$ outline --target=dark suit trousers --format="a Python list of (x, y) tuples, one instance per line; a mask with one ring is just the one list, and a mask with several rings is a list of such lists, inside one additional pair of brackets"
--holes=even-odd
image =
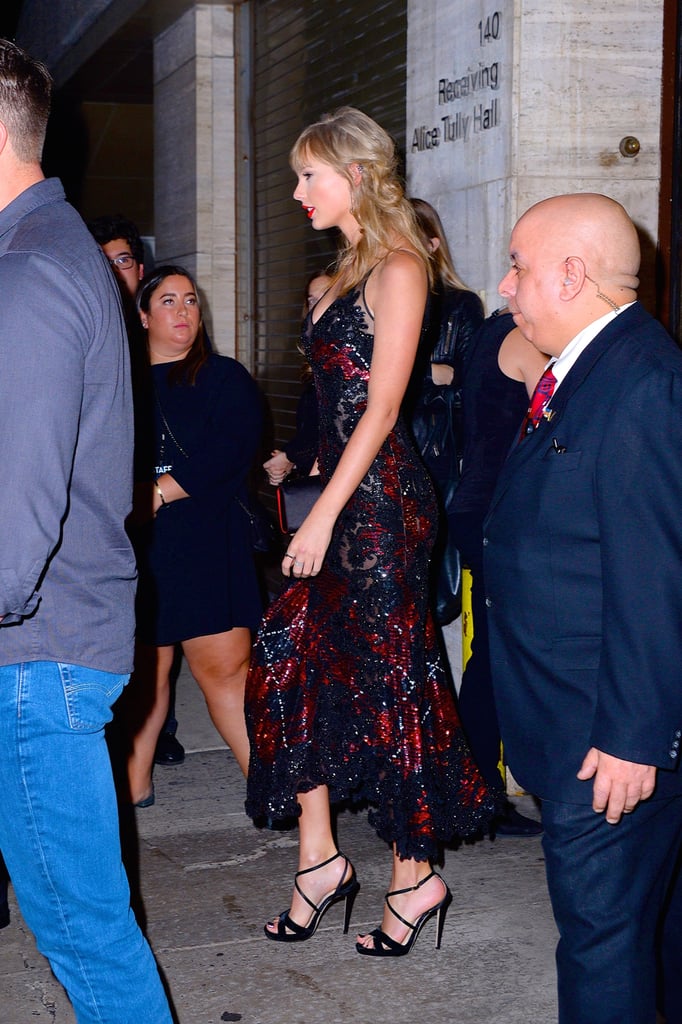
[(550, 896), (560, 936), (556, 954), (558, 975), (559, 1024), (656, 1024), (656, 932), (682, 837), (682, 796), (669, 799), (643, 802), (616, 826), (607, 824), (603, 814), (597, 814), (588, 806), (542, 801), (542, 816), (544, 827), (543, 843)]
[(667, 1024), (682, 1024), (682, 850), (678, 856), (676, 869), (665, 907), (665, 915), (661, 925), (659, 940), (659, 1008), (663, 1014)]

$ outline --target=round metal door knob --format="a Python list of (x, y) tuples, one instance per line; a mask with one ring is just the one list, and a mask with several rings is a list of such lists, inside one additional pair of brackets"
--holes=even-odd
[(620, 153), (625, 157), (631, 158), (637, 156), (640, 151), (640, 141), (635, 137), (630, 135), (624, 137), (621, 141), (619, 147)]

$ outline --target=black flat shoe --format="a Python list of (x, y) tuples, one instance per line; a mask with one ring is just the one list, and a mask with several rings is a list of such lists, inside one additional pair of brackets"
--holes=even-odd
[[(290, 918), (288, 910), (281, 913), (277, 922), (277, 931), (272, 931), (264, 925), (265, 934), (270, 940), (282, 942), (294, 942), (307, 940), (314, 934), (324, 914), (331, 905), (341, 900), (345, 900), (344, 927), (342, 933), (347, 934), (354, 900), (359, 888), (359, 883), (349, 859), (338, 852), (322, 863), (297, 872), (295, 876), (295, 889), (303, 899), (312, 909), (312, 914), (306, 926), (299, 925)], [(298, 879), (302, 876), (326, 866), (338, 858), (343, 858), (344, 865), (340, 880), (334, 891), (326, 896), (317, 905), (309, 899), (298, 884)], [(343, 880), (348, 867), (352, 868), (350, 877), (344, 884)]]
[(173, 733), (164, 730), (160, 735), (157, 742), (154, 759), (154, 763), (161, 766), (173, 766), (182, 764), (185, 759), (185, 749)]
[[(415, 943), (420, 932), (427, 921), (436, 915), (436, 949), (440, 948), (445, 915), (452, 898), (449, 888), (440, 875), (431, 870), (431, 873), (414, 886), (390, 892), (385, 895), (385, 903), (391, 913), (410, 930), (404, 943), (397, 942), (380, 929), (376, 929), (370, 933), (374, 945), (367, 947), (358, 941), (355, 950), (362, 955), (377, 957), (395, 957), (407, 955)], [(445, 894), (439, 902), (424, 912), (413, 922), (406, 921), (391, 905), (390, 897), (415, 891), (435, 876), (441, 879), (445, 888)]]
[(8, 902), (0, 903), (0, 929), (7, 927), (10, 923), (10, 912)]
[(134, 803), (133, 806), (139, 808), (147, 808), (153, 806), (155, 802), (155, 793), (153, 785), (151, 791), (147, 796), (140, 800)]
[(541, 822), (523, 815), (510, 802), (501, 815), (495, 818), (490, 825), (490, 836), (492, 840), (497, 837), (504, 838), (527, 838), (541, 836), (544, 830)]

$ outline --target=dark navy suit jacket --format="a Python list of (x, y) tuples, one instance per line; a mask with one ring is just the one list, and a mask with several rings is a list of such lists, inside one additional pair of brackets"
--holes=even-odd
[(502, 469), (484, 527), (485, 567), (493, 676), (506, 759), (515, 777), (527, 790), (545, 799), (591, 804), (593, 781), (579, 782), (575, 776), (588, 749), (593, 746), (620, 758), (658, 766), (656, 796), (667, 796), (682, 791), (682, 772), (677, 770), (682, 730), (682, 354), (660, 325), (637, 302), (607, 325), (580, 356), (550, 401), (551, 420), (543, 419), (535, 432), (512, 449)]

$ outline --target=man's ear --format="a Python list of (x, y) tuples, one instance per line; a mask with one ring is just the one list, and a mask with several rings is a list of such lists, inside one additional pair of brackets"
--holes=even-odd
[(0, 153), (3, 152), (8, 142), (9, 137), (7, 129), (4, 123), (0, 119)]
[(585, 267), (583, 261), (578, 257), (568, 257), (564, 262), (564, 278), (562, 284), (566, 298), (570, 298), (581, 290), (585, 277)]

